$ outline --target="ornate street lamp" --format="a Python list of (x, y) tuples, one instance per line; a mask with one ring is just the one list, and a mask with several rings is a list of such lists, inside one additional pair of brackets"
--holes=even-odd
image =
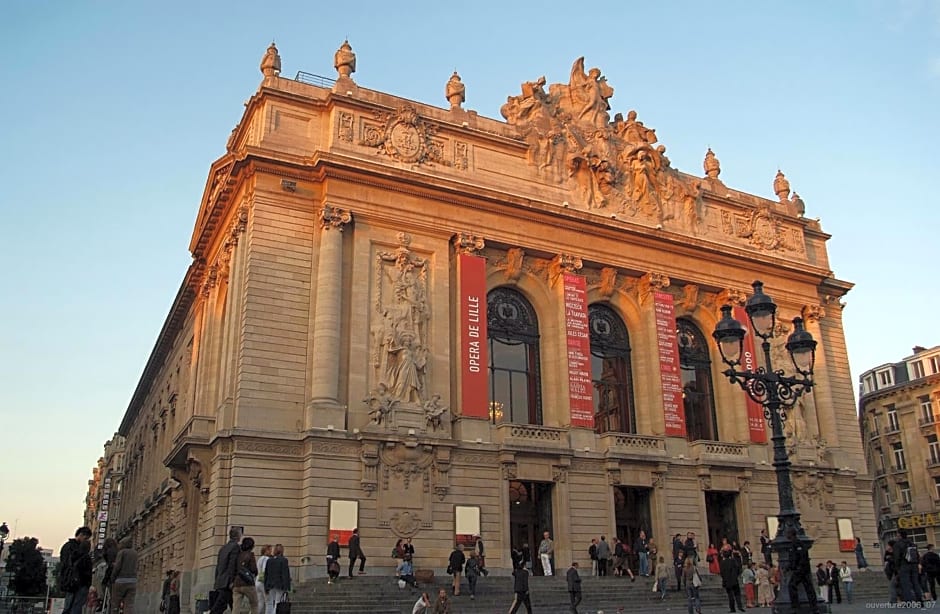
[[(762, 405), (764, 416), (771, 427), (779, 506), (777, 533), (772, 542), (772, 549), (778, 553), (778, 562), (782, 577), (781, 589), (774, 603), (774, 612), (791, 612), (788, 589), (790, 577), (789, 566), (790, 550), (788, 534), (793, 529), (808, 551), (814, 541), (807, 536), (800, 522), (800, 514), (795, 508), (790, 471), (791, 464), (787, 451), (783, 425), (787, 418), (787, 410), (795, 404), (801, 395), (812, 389), (816, 342), (804, 328), (802, 317), (793, 318), (793, 330), (785, 344), (797, 375), (787, 376), (782, 369), (774, 370), (771, 358), (771, 340), (774, 336), (777, 304), (763, 292), (763, 283), (756, 280), (753, 284), (754, 294), (746, 301), (745, 308), (753, 331), (762, 341), (764, 364), (755, 370), (739, 370), (746, 331), (743, 325), (732, 317), (732, 306), (726, 305), (721, 308), (722, 316), (713, 333), (723, 361), (730, 367), (722, 373), (732, 382), (740, 385), (750, 398)], [(807, 595), (807, 599), (817, 599), (814, 595)]]

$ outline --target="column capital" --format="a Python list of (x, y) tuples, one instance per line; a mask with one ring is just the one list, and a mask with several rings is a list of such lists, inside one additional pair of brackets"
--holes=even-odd
[(336, 229), (342, 232), (344, 226), (352, 221), (352, 215), (349, 210), (329, 205), (324, 205), (323, 209), (320, 211), (319, 218), (320, 223), (324, 230)]
[(458, 254), (475, 255), (485, 247), (485, 242), (483, 238), (468, 232), (460, 232), (453, 237), (452, 242)]

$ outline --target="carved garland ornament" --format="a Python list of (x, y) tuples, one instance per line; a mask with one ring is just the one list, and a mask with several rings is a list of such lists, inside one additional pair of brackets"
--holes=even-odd
[(444, 159), (442, 143), (433, 139), (435, 128), (421, 119), (416, 109), (411, 106), (402, 106), (396, 115), (378, 112), (375, 118), (385, 123), (384, 127), (372, 125), (364, 125), (361, 144), (378, 148), (383, 153), (399, 161), (407, 163), (438, 163), (446, 166), (451, 164)]

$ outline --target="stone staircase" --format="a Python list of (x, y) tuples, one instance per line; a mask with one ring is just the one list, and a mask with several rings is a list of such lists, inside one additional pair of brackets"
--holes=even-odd
[[(343, 577), (330, 586), (324, 578), (301, 584), (292, 596), (292, 614), (410, 614), (413, 605), (422, 591), (427, 591), (435, 600), (439, 589), (450, 589), (449, 577), (440, 577), (416, 590), (409, 588), (399, 589), (394, 577), (369, 575), (350, 578)], [(595, 614), (601, 610), (606, 614), (661, 611), (686, 612), (686, 594), (676, 592), (674, 579), (664, 601), (651, 591), (652, 579), (638, 577), (635, 583), (627, 577), (583, 577), (583, 600), (578, 609), (584, 614)], [(475, 601), (470, 599), (465, 578), (462, 583), (461, 596), (451, 597), (452, 612), (456, 614), (483, 613), (489, 614), (507, 612), (513, 598), (511, 577), (492, 575), (479, 579)], [(530, 592), (533, 608), (539, 614), (570, 613), (566, 580), (562, 575), (551, 577), (530, 577)], [(855, 604), (887, 601), (887, 579), (879, 572), (856, 573)], [(701, 592), (703, 612), (727, 612), (727, 599), (719, 577), (704, 574)]]

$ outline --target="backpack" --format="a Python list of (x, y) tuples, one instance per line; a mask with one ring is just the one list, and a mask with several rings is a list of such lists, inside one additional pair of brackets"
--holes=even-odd
[(917, 564), (920, 559), (918, 550), (916, 544), (911, 541), (907, 546), (905, 553), (905, 562), (912, 564)]

